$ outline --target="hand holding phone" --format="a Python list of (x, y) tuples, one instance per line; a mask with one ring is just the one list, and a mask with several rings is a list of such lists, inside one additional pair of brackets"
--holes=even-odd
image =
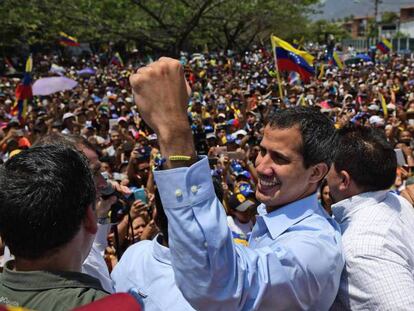
[(139, 188), (133, 191), (133, 192), (135, 200), (139, 200), (145, 204), (147, 204), (148, 203), (146, 194), (144, 188)]

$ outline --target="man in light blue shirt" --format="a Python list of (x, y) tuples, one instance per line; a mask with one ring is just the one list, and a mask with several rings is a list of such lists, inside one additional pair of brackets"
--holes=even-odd
[(161, 311), (165, 310), (174, 311), (191, 311), (195, 310), (191, 306), (185, 299), (177, 286), (174, 278), (174, 274), (171, 262), (171, 255), (168, 246), (168, 221), (158, 193), (156, 191), (155, 196), (156, 209), (155, 222), (161, 233), (155, 237), (152, 241), (147, 240), (139, 242), (129, 247), (123, 255), (120, 261), (115, 267), (111, 274), (116, 292), (131, 292), (140, 297), (140, 301), (144, 307), (146, 311)]
[(178, 61), (166, 58), (160, 60), (138, 70), (130, 79), (137, 105), (142, 117), (158, 136), (161, 153), (165, 158), (164, 170), (155, 172), (155, 177), (169, 224), (169, 245), (176, 283), (186, 300), (197, 310), (328, 310), (335, 298), (344, 262), (338, 228), (318, 204), (316, 194), (317, 188), (328, 171), (331, 161), (330, 149), (334, 130), (333, 123), (320, 113), (312, 109), (296, 108), (279, 111), (266, 126), (259, 156), (255, 161), (259, 179), (255, 197), (263, 203), (259, 208), (259, 215), (247, 247), (235, 245), (228, 227), (224, 210), (215, 196), (207, 159), (197, 159), (186, 111), (189, 89), (184, 77), (183, 69)]

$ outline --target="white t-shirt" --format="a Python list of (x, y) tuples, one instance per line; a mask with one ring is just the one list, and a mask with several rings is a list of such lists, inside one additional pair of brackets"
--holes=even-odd
[(235, 239), (237, 243), (238, 240), (243, 240), (247, 242), (250, 236), (250, 234), (254, 225), (252, 221), (250, 221), (247, 223), (242, 223), (236, 218), (231, 217), (233, 216), (227, 216), (227, 220), (228, 226), (232, 232), (233, 239)]

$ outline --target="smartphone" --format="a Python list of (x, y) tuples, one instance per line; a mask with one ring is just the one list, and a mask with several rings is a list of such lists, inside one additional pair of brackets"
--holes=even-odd
[(406, 160), (405, 159), (404, 155), (401, 149), (394, 149), (396, 155), (397, 161), (397, 165), (400, 166), (406, 166), (407, 164)]
[(118, 119), (109, 119), (109, 129), (111, 130), (118, 125)]
[(135, 200), (140, 200), (145, 204), (147, 204), (147, 197), (144, 188), (139, 188), (133, 191), (133, 192)]

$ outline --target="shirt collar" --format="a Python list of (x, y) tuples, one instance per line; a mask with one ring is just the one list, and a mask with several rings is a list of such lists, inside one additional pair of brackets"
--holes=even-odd
[(168, 265), (171, 265), (171, 256), (169, 248), (168, 248), (164, 246), (160, 243), (160, 235), (157, 235), (153, 240), (153, 257), (157, 260)]
[(368, 192), (362, 193), (343, 200), (336, 203), (331, 206), (332, 211), (336, 221), (339, 223), (341, 223), (351, 216), (352, 214), (356, 212), (363, 207), (376, 204), (384, 200), (389, 190), (380, 190), (382, 191)]
[(312, 214), (319, 208), (316, 193), (302, 199), (291, 203), (277, 209), (269, 213), (266, 212), (266, 208), (264, 204), (260, 205), (258, 209), (259, 214), (263, 219), (270, 234), (273, 239), (275, 239), (293, 225)]

